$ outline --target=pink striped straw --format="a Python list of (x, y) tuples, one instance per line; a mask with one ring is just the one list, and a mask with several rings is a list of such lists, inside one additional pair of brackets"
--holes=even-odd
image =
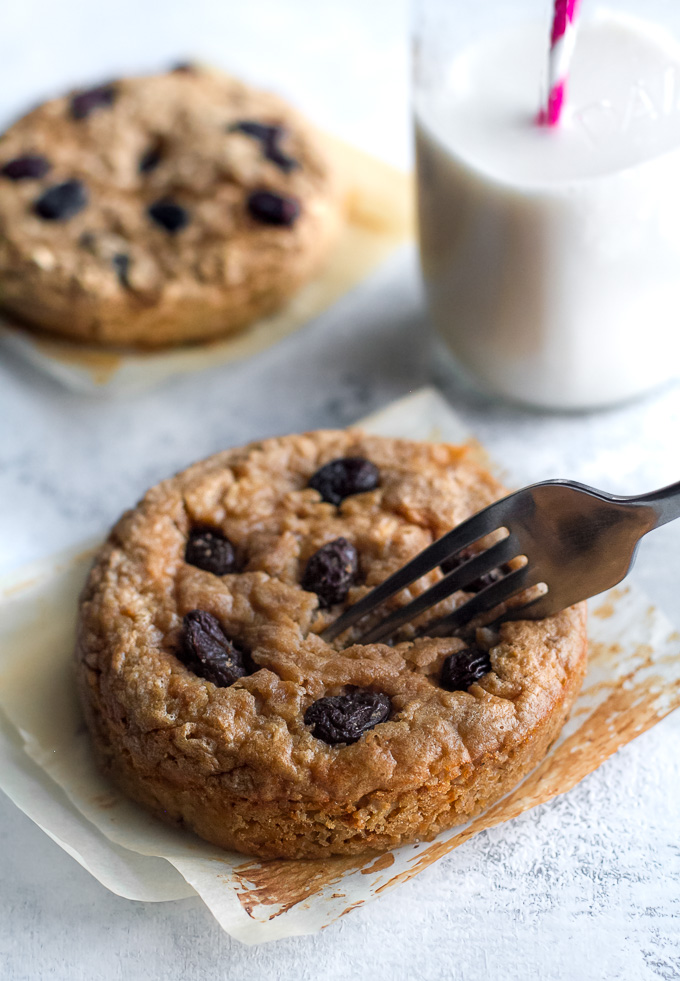
[(567, 81), (575, 40), (579, 0), (555, 0), (549, 60), (549, 92), (546, 106), (540, 109), (537, 119), (538, 124), (553, 127), (559, 124), (565, 99)]

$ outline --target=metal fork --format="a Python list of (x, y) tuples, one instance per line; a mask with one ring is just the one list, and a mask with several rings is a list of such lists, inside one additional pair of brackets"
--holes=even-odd
[[(485, 508), (440, 538), (342, 614), (321, 636), (330, 642), (404, 588), (443, 563), (459, 560), (464, 561), (416, 599), (391, 613), (357, 639), (356, 643), (370, 643), (388, 639), (395, 631), (441, 601), (519, 556), (526, 556), (526, 565), (508, 572), (447, 615), (426, 626), (427, 636), (444, 636), (463, 629), (472, 620), (508, 602), (529, 587), (543, 586), (545, 592), (503, 613), (499, 619), (541, 619), (614, 586), (626, 576), (633, 563), (638, 542), (646, 533), (680, 516), (680, 482), (642, 496), (630, 497), (614, 496), (579, 483), (565, 480), (551, 480), (530, 485)], [(500, 528), (507, 532), (503, 539), (465, 560), (465, 550)]]

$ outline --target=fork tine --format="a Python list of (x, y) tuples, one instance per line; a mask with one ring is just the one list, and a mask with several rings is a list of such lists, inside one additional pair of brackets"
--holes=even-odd
[(468, 519), (440, 538), (356, 603), (351, 606), (335, 621), (320, 634), (328, 643), (376, 607), (446, 560), (504, 524), (504, 517), (512, 512), (514, 502), (524, 491), (518, 491), (501, 500), (490, 505), (482, 511)]
[(360, 637), (357, 642), (361, 644), (376, 643), (388, 636), (404, 624), (414, 619), (420, 614), (482, 575), (498, 567), (518, 555), (519, 545), (515, 536), (510, 534), (503, 539), (469, 560), (463, 565), (451, 572), (429, 589), (408, 604), (394, 611), (369, 631)]
[(560, 611), (564, 606), (555, 596), (548, 591), (511, 610), (505, 612), (489, 626), (493, 628), (505, 621), (528, 619), (543, 619)]
[[(491, 610), (496, 606), (510, 599), (513, 595), (529, 586), (536, 585), (538, 580), (530, 565), (526, 565), (518, 569), (514, 570), (464, 603), (451, 613), (432, 624), (428, 624), (424, 629), (429, 637), (446, 636), (467, 623), (477, 616)], [(504, 613), (503, 619), (508, 619)]]

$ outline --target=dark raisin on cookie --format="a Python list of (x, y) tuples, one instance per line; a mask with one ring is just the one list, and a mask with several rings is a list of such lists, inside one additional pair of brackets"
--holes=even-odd
[(111, 82), (75, 94), (71, 99), (70, 107), (73, 118), (77, 120), (85, 119), (95, 110), (112, 106), (116, 96), (116, 88)]
[(51, 164), (44, 156), (37, 154), (27, 154), (11, 160), (4, 164), (0, 170), (0, 173), (11, 180), (16, 181), (30, 179), (37, 179), (41, 178), (47, 174), (51, 168)]
[(304, 590), (317, 594), (321, 608), (327, 608), (344, 601), (351, 586), (355, 583), (358, 570), (358, 555), (355, 547), (342, 536), (324, 545), (309, 558), (302, 577), (301, 585)]
[(186, 209), (169, 198), (163, 198), (150, 205), (148, 209), (148, 214), (155, 223), (173, 235), (186, 227), (189, 222), (189, 215)]
[(125, 253), (117, 253), (112, 256), (111, 262), (121, 285), (127, 288), (129, 287), (128, 275), (131, 262), (129, 255)]
[(293, 170), (297, 169), (301, 166), (297, 160), (282, 150), (278, 142), (266, 146), (265, 153), (266, 158), (276, 165), (281, 170), (285, 173), (289, 173)]
[(443, 663), (440, 675), (440, 686), (449, 691), (467, 691), (473, 683), (477, 681), (492, 669), (488, 652), (476, 647), (469, 647), (449, 655)]
[(285, 135), (285, 129), (279, 125), (270, 125), (251, 120), (242, 120), (230, 126), (229, 130), (233, 132), (240, 132), (253, 138), (260, 142), (263, 154), (266, 158), (275, 164), (283, 171), (287, 173), (299, 167), (298, 161), (283, 151), (280, 144)]
[[(475, 593), (479, 592), (503, 578), (504, 572), (500, 569), (493, 569), (488, 572), (483, 574), (470, 583), (464, 586), (464, 591)], [(464, 552), (442, 562), (440, 568), (444, 576), (461, 566), (473, 556)]]
[(229, 131), (235, 132), (239, 132), (252, 137), (265, 144), (275, 141), (278, 137), (282, 127), (275, 125), (271, 125), (252, 120), (241, 120), (229, 126)]
[(247, 200), (248, 211), (253, 218), (265, 224), (288, 227), (292, 226), (299, 216), (301, 210), (299, 201), (294, 197), (280, 195), (273, 192), (261, 190), (251, 193)]
[(146, 150), (139, 160), (138, 169), (140, 173), (149, 173), (156, 169), (161, 161), (162, 157), (162, 148), (159, 144), (155, 144)]
[(378, 486), (380, 478), (379, 470), (372, 462), (361, 457), (346, 457), (333, 460), (326, 464), (316, 471), (308, 482), (308, 486), (318, 491), (324, 501), (338, 506), (343, 499), (351, 495), (372, 491)]
[(34, 204), (34, 212), (44, 220), (53, 221), (68, 220), (85, 208), (88, 202), (87, 190), (81, 181), (73, 179), (54, 186), (45, 191), (41, 197)]
[(184, 74), (190, 74), (195, 72), (199, 69), (196, 64), (189, 61), (181, 61), (183, 62), (178, 62), (172, 65), (170, 69), (171, 73)]
[(256, 668), (247, 652), (238, 646), (227, 637), (218, 619), (207, 611), (193, 609), (183, 617), (183, 632), (180, 656), (185, 666), (199, 676), (213, 683), (218, 687), (228, 687), (240, 678), (252, 673)]
[(229, 574), (237, 571), (237, 563), (235, 549), (227, 537), (217, 530), (199, 528), (192, 531), (189, 536), (185, 551), (185, 561), (191, 565), (219, 576)]
[(356, 742), (366, 732), (389, 718), (391, 707), (390, 698), (385, 694), (356, 688), (344, 695), (325, 697), (314, 702), (306, 711), (304, 717), (305, 724), (311, 727), (312, 733), (315, 737), (331, 745)]

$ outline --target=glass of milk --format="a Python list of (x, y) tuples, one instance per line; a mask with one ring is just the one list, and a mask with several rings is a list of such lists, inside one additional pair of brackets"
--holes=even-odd
[(421, 0), (416, 5), (414, 56), (414, 96), (421, 261), (431, 317), (459, 367), (488, 392), (538, 407), (573, 410), (609, 405), (632, 398), (680, 374), (680, 0), (583, 1), (569, 77), (565, 110), (559, 127), (537, 126), (536, 117), (545, 97), (553, 0)]

